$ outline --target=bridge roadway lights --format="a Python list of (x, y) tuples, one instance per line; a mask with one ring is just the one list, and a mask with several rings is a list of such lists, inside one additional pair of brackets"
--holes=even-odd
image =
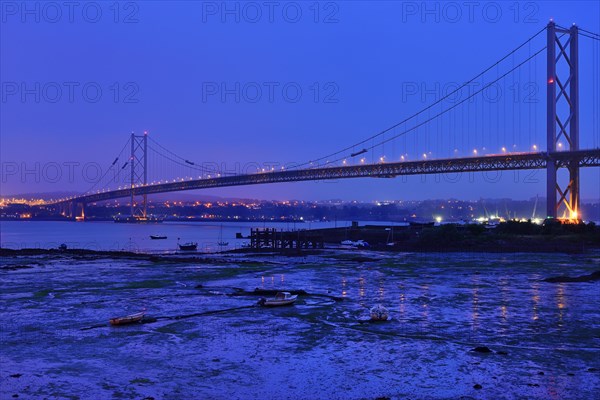
[[(292, 170), (253, 174), (229, 176), (139, 187), (134, 189), (136, 197), (147, 194), (199, 189), (247, 185), (331, 179), (366, 178), (370, 177), (471, 172), (513, 170), (527, 170), (546, 169), (549, 163), (559, 168), (567, 168), (575, 163), (579, 167), (600, 167), (600, 149), (589, 149), (591, 150), (566, 151), (549, 154), (542, 152), (537, 153), (515, 154), (459, 158), (452, 159), (419, 161), (320, 168), (301, 170)], [(52, 204), (63, 204), (73, 201), (91, 203), (131, 196), (131, 189), (121, 189), (112, 191), (93, 194), (84, 196), (64, 202), (57, 202)]]

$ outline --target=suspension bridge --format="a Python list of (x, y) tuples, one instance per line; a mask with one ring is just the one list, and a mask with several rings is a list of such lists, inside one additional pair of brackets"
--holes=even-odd
[[(132, 219), (147, 220), (147, 195), (159, 193), (234, 186), (352, 178), (391, 178), (404, 175), (412, 175), (514, 170), (546, 170), (547, 217), (580, 220), (580, 168), (600, 166), (599, 75), (598, 64), (600, 35), (574, 25), (567, 29), (551, 21), (546, 26), (492, 65), (402, 121), (363, 140), (326, 155), (303, 163), (275, 169), (256, 168), (256, 172), (246, 173), (229, 172), (197, 163), (168, 150), (148, 134), (138, 135), (132, 133), (119, 154), (95, 185), (84, 194), (48, 202), (67, 217), (83, 219), (86, 204), (129, 197)], [(582, 85), (580, 58), (580, 38), (590, 41), (592, 45), (591, 82), (585, 81), (591, 104), (586, 121), (582, 122), (580, 96)], [(538, 112), (536, 102), (520, 103), (513, 98), (490, 101), (490, 92), (507, 93), (516, 87), (534, 94), (536, 86), (527, 87), (538, 78), (544, 86), (546, 93), (545, 110)], [(524, 136), (528, 139), (545, 137), (546, 149), (542, 152), (535, 143), (526, 147), (516, 145)], [(584, 124), (586, 148), (581, 148), (580, 133)], [(394, 158), (383, 155), (386, 147), (394, 153)], [(521, 84), (523, 74), (528, 74), (528, 85)], [(545, 120), (545, 128), (538, 128), (538, 119)], [(545, 53), (545, 63), (536, 63)], [(432, 144), (437, 147), (436, 152), (428, 151)], [(535, 47), (536, 40), (541, 40), (540, 48)]]

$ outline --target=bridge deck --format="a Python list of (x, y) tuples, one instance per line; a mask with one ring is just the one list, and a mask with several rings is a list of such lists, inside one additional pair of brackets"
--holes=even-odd
[(59, 204), (68, 202), (87, 203), (116, 199), (130, 196), (132, 191), (137, 195), (222, 187), (289, 182), (323, 180), (374, 177), (394, 177), (402, 175), (412, 175), (488, 171), (545, 169), (548, 161), (552, 160), (562, 167), (574, 162), (578, 163), (580, 167), (600, 166), (600, 149), (550, 153), (545, 152), (492, 155), (473, 157), (399, 162), (342, 166), (280, 171), (199, 179), (143, 186), (85, 195), (57, 201), (50, 204)]

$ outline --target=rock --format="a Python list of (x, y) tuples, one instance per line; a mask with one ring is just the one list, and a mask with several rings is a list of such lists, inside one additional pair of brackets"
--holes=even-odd
[(1, 269), (12, 271), (23, 269), (29, 269), (33, 268), (33, 266), (25, 265), (10, 265), (1, 267), (0, 268)]
[(542, 371), (538, 372), (538, 375), (544, 375), (546, 374)]
[(474, 389), (478, 389), (476, 390), (482, 389), (482, 385), (478, 384), (476, 384), (473, 386)]
[(349, 258), (348, 261), (361, 262), (359, 263), (370, 262), (375, 262), (381, 260), (381, 259), (369, 257), (361, 256), (356, 256), (358, 257)]
[(600, 281), (600, 271), (596, 271), (588, 275), (585, 275), (576, 277), (562, 276), (556, 277), (552, 277), (544, 279), (545, 282), (555, 283), (570, 282), (587, 282)]
[(567, 373), (568, 376), (575, 376), (575, 374), (573, 373)]
[(372, 321), (385, 321), (388, 319), (389, 315), (389, 311), (383, 306), (379, 304), (370, 309), (370, 317)]
[(478, 346), (471, 350), (471, 351), (481, 353), (491, 353), (492, 351), (486, 346)]
[(17, 394), (13, 394), (12, 396), (13, 398), (17, 398), (20, 396)]
[(18, 378), (22, 376), (24, 374), (18, 373), (10, 375), (10, 377), (14, 378)]
[(599, 370), (596, 368), (591, 367), (586, 370), (589, 372), (595, 372)]
[(496, 354), (503, 355), (508, 355), (508, 352), (504, 351), (497, 351)]

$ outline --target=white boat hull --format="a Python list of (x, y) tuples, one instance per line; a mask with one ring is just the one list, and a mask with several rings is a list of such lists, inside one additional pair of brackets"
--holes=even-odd
[(273, 298), (264, 298), (259, 301), (259, 305), (271, 307), (280, 306), (290, 305), (294, 303), (297, 299), (298, 295), (292, 295), (288, 292), (280, 292)]

